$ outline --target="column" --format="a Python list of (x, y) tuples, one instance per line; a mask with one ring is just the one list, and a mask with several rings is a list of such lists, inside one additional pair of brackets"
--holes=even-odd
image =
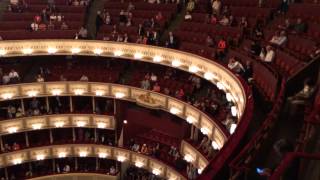
[(29, 143), (28, 132), (25, 132), (25, 135), (26, 147), (29, 147)]
[(50, 140), (50, 144), (53, 144), (53, 138), (52, 129), (49, 129), (49, 134)]
[(20, 100), (21, 104), (21, 108), (24, 115), (25, 113), (25, 109), (23, 99)]
[(72, 128), (72, 132), (73, 142), (77, 141), (76, 140), (75, 128)]
[(49, 98), (48, 97), (44, 98), (46, 99), (46, 104), (47, 112), (49, 112), (50, 107), (49, 102)]
[(93, 113), (95, 113), (96, 107), (95, 97), (93, 95), (92, 98), (92, 105)]
[(0, 143), (1, 151), (4, 152), (4, 146), (2, 136), (0, 136)]
[(73, 111), (73, 105), (72, 96), (69, 97), (70, 109), (71, 114)]

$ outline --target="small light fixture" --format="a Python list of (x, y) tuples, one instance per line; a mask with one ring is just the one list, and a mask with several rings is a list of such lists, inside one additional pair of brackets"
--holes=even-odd
[(226, 93), (226, 98), (228, 102), (231, 102), (233, 98), (232, 97), (231, 93)]
[(96, 96), (103, 96), (105, 93), (105, 91), (101, 90), (96, 90), (95, 92)]
[(231, 133), (229, 134), (233, 134), (235, 131), (237, 127), (237, 124), (233, 123), (234, 124), (231, 124), (229, 132)]
[(81, 52), (81, 49), (79, 48), (72, 48), (71, 51), (72, 54), (77, 54)]
[(196, 73), (200, 70), (199, 69), (197, 66), (193, 65), (192, 65), (189, 67), (189, 71), (192, 73)]
[(119, 50), (115, 50), (117, 51), (114, 51), (114, 56), (117, 56), (118, 57), (123, 55), (123, 51)]
[(157, 176), (160, 175), (161, 171), (158, 169), (154, 169), (153, 168), (152, 173)]
[(58, 50), (56, 48), (50, 47), (47, 49), (47, 52), (50, 54), (55, 54)]
[(109, 155), (108, 154), (104, 152), (101, 152), (98, 154), (99, 158), (105, 158)]
[(116, 98), (121, 98), (125, 97), (125, 94), (121, 92), (116, 92), (115, 95)]
[(129, 122), (126, 120), (124, 120), (123, 123), (126, 124)]
[(117, 159), (118, 161), (123, 162), (126, 160), (126, 157), (122, 156), (118, 156)]
[(155, 57), (154, 55), (153, 61), (156, 62), (161, 62), (163, 60), (161, 56), (156, 55)]
[(34, 123), (36, 124), (32, 124), (32, 129), (37, 130), (41, 129), (43, 125), (42, 123)]
[(84, 90), (82, 89), (75, 89), (74, 92), (75, 95), (82, 95), (84, 92)]
[(44, 154), (38, 154), (40, 155), (36, 155), (36, 160), (44, 160), (45, 156)]
[(142, 59), (143, 55), (140, 53), (138, 52), (134, 54), (134, 59)]
[(59, 96), (62, 92), (62, 90), (60, 89), (52, 89), (51, 92), (51, 94), (55, 96)]
[(187, 116), (186, 120), (189, 124), (193, 124), (195, 122), (195, 118), (192, 116)]
[(180, 113), (182, 112), (178, 109), (174, 107), (173, 107), (171, 108), (170, 109), (170, 113), (174, 114), (175, 115)]
[(106, 128), (107, 124), (104, 122), (98, 122), (97, 125), (98, 128), (102, 129)]
[(197, 170), (199, 175), (202, 173), (203, 169), (204, 168), (200, 168)]
[(176, 59), (177, 60), (173, 60), (172, 63), (173, 68), (174, 67), (178, 67), (181, 66), (181, 61)]
[(27, 94), (29, 97), (33, 97), (38, 96), (36, 95), (40, 92), (36, 90), (31, 90), (27, 92)]
[(17, 159), (13, 159), (12, 162), (14, 165), (21, 164), (22, 163), (22, 159), (20, 158), (15, 158)]
[(205, 127), (203, 127), (199, 130), (203, 133), (202, 134), (206, 135), (209, 134), (209, 129)]
[(186, 154), (184, 157), (184, 158), (188, 163), (189, 161), (189, 163), (194, 161), (194, 159), (190, 154)]
[(136, 163), (135, 161), (135, 166), (139, 168), (143, 167), (144, 165), (145, 164), (139, 161), (137, 161)]
[(78, 127), (84, 127), (87, 123), (84, 121), (78, 121), (76, 122), (77, 126)]
[(32, 54), (33, 50), (34, 49), (28, 48), (26, 48), (22, 50), (22, 53), (28, 55), (28, 54)]
[(2, 56), (6, 55), (7, 52), (5, 51), (7, 50), (1, 49), (0, 50), (0, 56)]
[(59, 158), (65, 158), (66, 156), (66, 152), (59, 152), (58, 155)]
[(18, 129), (18, 127), (9, 127), (7, 130), (7, 132), (11, 134), (12, 133), (16, 133)]
[(231, 108), (231, 112), (232, 116), (235, 116), (233, 117), (237, 116), (238, 111), (237, 110), (236, 106), (232, 106)]
[(12, 98), (14, 94), (12, 93), (5, 93), (1, 94), (2, 99), (6, 99), (4, 100), (8, 99), (11, 99)]
[(62, 121), (59, 121), (54, 123), (55, 125), (55, 127), (60, 128), (58, 127), (63, 127), (65, 124), (66, 123)]
[(210, 80), (209, 81), (214, 79), (215, 77), (215, 75), (214, 74), (210, 72), (206, 72), (204, 75), (204, 77), (206, 80)]
[(103, 53), (103, 50), (99, 48), (97, 48), (93, 50), (94, 54), (99, 55)]
[(215, 142), (217, 141), (212, 141), (212, 146), (214, 150), (216, 150), (220, 149), (219, 145)]
[(222, 82), (217, 82), (217, 84), (216, 84), (218, 89), (220, 90), (224, 90), (225, 88)]
[(86, 157), (88, 153), (87, 151), (80, 151), (79, 154), (80, 157)]

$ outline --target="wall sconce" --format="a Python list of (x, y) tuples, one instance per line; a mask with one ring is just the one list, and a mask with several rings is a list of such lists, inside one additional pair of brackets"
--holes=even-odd
[(47, 50), (47, 51), (49, 54), (53, 54), (57, 52), (58, 50), (55, 48), (49, 47)]
[(219, 82), (216, 83), (218, 84), (216, 84), (218, 89), (220, 90), (224, 90), (225, 88), (223, 83)]
[(232, 93), (226, 93), (226, 98), (228, 102), (231, 102), (233, 98), (231, 94)]
[(115, 50), (117, 51), (114, 51), (114, 56), (117, 56), (118, 57), (123, 55), (124, 54), (123, 51), (119, 50)]
[(36, 155), (36, 160), (44, 160), (45, 156), (44, 154), (38, 154), (40, 155)]
[(192, 64), (189, 68), (189, 72), (194, 73), (198, 72), (199, 70), (199, 68), (197, 66), (193, 65)]
[(80, 157), (86, 157), (88, 153), (87, 151), (80, 151), (79, 154)]
[(156, 62), (161, 62), (163, 60), (161, 56), (156, 55), (155, 57), (154, 55), (153, 61)]
[(214, 79), (215, 77), (215, 75), (214, 74), (210, 72), (206, 72), (204, 75), (204, 77), (206, 80), (210, 80), (209, 81)]
[(118, 156), (117, 159), (118, 161), (123, 162), (126, 160), (126, 157), (122, 156)]
[(231, 112), (232, 116), (235, 116), (233, 117), (237, 116), (237, 111), (238, 113), (237, 108), (236, 106), (232, 106), (231, 108)]
[(173, 68), (174, 67), (178, 67), (181, 66), (181, 61), (179, 60), (173, 60), (172, 63)]
[(106, 128), (107, 124), (108, 123), (102, 122), (98, 122), (97, 125), (97, 127), (102, 129)]
[(38, 123), (34, 124), (32, 124), (32, 129), (37, 130), (41, 129), (43, 125), (44, 124)]
[(40, 92), (36, 90), (31, 90), (27, 92), (28, 97), (33, 97), (38, 96), (36, 95)]
[(170, 113), (174, 114), (175, 115), (180, 113), (182, 112), (178, 109), (174, 107), (173, 107), (171, 108), (170, 109)]
[(96, 96), (102, 96), (106, 93), (102, 90), (96, 90), (95, 92)]
[(238, 125), (234, 123), (232, 124), (231, 124), (229, 132), (231, 133), (229, 134), (233, 134), (237, 126)]
[(212, 141), (212, 146), (214, 150), (216, 150), (220, 149), (219, 145), (215, 142), (217, 141)]
[(144, 163), (139, 161), (137, 161), (136, 163), (135, 161), (135, 166), (139, 168), (143, 167), (144, 165)]
[(15, 95), (12, 93), (4, 93), (2, 94), (1, 95), (2, 99), (13, 99), (11, 98)]
[(87, 123), (88, 122), (82, 121), (78, 121), (76, 123), (78, 128), (79, 127), (84, 127)]
[(143, 55), (140, 53), (138, 52), (134, 54), (134, 59), (142, 59)]
[(75, 95), (82, 95), (84, 92), (84, 90), (82, 89), (75, 89), (74, 92)]
[(13, 159), (12, 162), (14, 165), (21, 164), (22, 163), (22, 159), (20, 158), (15, 158), (17, 159)]
[(22, 50), (22, 53), (27, 55), (28, 54), (32, 54), (33, 50), (34, 49), (28, 48), (26, 48)]
[(10, 127), (7, 129), (8, 133), (12, 134), (10, 133), (16, 133), (18, 129), (18, 127)]
[(76, 54), (81, 52), (81, 49), (79, 48), (72, 48), (71, 51), (72, 54)]
[(62, 121), (59, 121), (54, 123), (55, 125), (55, 127), (60, 128), (58, 127), (63, 127), (65, 124), (66, 123)]
[(205, 127), (203, 127), (199, 130), (203, 133), (202, 134), (206, 135), (209, 134), (209, 129)]
[(115, 95), (116, 98), (121, 98), (125, 97), (125, 94), (121, 92), (116, 92)]
[(102, 54), (103, 50), (99, 48), (97, 48), (93, 50), (94, 54), (98, 55)]
[(105, 158), (109, 155), (107, 153), (101, 152), (98, 154), (99, 158)]
[(0, 50), (0, 56), (2, 56), (6, 55), (7, 52), (5, 51), (7, 50), (1, 49)]
[(51, 94), (55, 96), (59, 96), (62, 92), (62, 90), (60, 89), (52, 89), (51, 92)]
[(58, 155), (59, 158), (65, 158), (66, 156), (66, 152), (59, 152)]
[(154, 169), (153, 168), (152, 173), (157, 176), (160, 175), (161, 171), (158, 169)]
[(184, 157), (184, 159), (188, 162), (193, 162), (194, 160), (194, 159), (190, 154), (186, 154)]
[(194, 117), (192, 116), (187, 116), (186, 121), (190, 124), (192, 124), (196, 121)]

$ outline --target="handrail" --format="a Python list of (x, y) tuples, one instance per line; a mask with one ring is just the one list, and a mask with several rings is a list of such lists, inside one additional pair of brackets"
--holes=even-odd
[(76, 180), (85, 178), (89, 180), (100, 179), (104, 179), (117, 180), (119, 175), (112, 175), (103, 173), (95, 172), (70, 172), (66, 173), (56, 174), (38, 176), (36, 177), (27, 178), (27, 179), (34, 180), (59, 180), (64, 178), (68, 178), (72, 177), (72, 179)]

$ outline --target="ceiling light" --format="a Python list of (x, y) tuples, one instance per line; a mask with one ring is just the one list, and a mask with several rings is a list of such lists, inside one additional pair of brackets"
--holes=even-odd
[(205, 127), (203, 127), (199, 130), (205, 135), (209, 134), (209, 129)]
[(135, 161), (135, 166), (139, 168), (143, 167), (144, 165), (142, 162), (138, 161), (136, 163)]
[(97, 95), (95, 96), (103, 96), (105, 93), (105, 91), (101, 90), (96, 90), (95, 94)]
[(216, 84), (218, 89), (220, 90), (224, 90), (225, 88), (223, 83), (219, 82), (216, 83), (218, 84)]
[(75, 95), (82, 95), (84, 92), (84, 90), (82, 89), (75, 89), (74, 92)]
[(231, 102), (232, 101), (232, 97), (231, 93), (226, 93), (226, 98), (228, 102)]
[(101, 152), (98, 154), (99, 158), (105, 158), (109, 155), (107, 153)]
[(195, 118), (192, 116), (188, 116), (186, 119), (186, 120), (189, 124), (193, 124), (195, 122)]
[(214, 74), (210, 72), (206, 72), (204, 75), (204, 77), (205, 79), (210, 81), (211, 80), (215, 78), (215, 75)]
[(0, 49), (0, 56), (2, 56), (6, 54), (7, 53), (6, 50), (2, 49)]
[(59, 158), (63, 158), (66, 157), (66, 152), (59, 152), (58, 155)]
[(123, 162), (127, 159), (123, 156), (118, 156), (117, 159), (118, 161)]
[(20, 158), (15, 158), (17, 159), (13, 159), (12, 162), (14, 165), (21, 164), (22, 163), (22, 159)]
[(82, 157), (86, 157), (88, 153), (87, 151), (81, 151), (80, 153), (79, 151), (79, 156)]
[(97, 127), (102, 129), (106, 128), (107, 124), (103, 122), (98, 122), (97, 125)]
[(63, 127), (65, 123), (63, 121), (59, 121), (54, 123), (55, 125), (55, 127)]
[(78, 127), (84, 127), (87, 123), (84, 121), (77, 121), (76, 123)]
[(238, 113), (236, 106), (232, 106), (231, 108), (231, 112), (232, 116), (235, 116), (233, 117), (237, 116), (237, 111)]
[(220, 149), (219, 145), (214, 141), (212, 141), (212, 146), (214, 150), (216, 150)]
[(158, 169), (154, 169), (153, 168), (152, 173), (157, 176), (160, 175), (161, 171)]
[(36, 160), (44, 160), (45, 156), (44, 154), (38, 154), (40, 155), (36, 155)]
[(194, 159), (190, 154), (186, 154), (184, 157), (184, 158), (188, 163), (189, 161), (189, 163), (194, 161)]
[(61, 94), (62, 92), (62, 90), (60, 89), (52, 89), (51, 92), (52, 95), (57, 96)]
[(229, 132), (231, 133), (229, 134), (233, 134), (237, 126), (238, 125), (234, 123), (232, 124), (231, 124)]
[(174, 107), (173, 107), (171, 108), (170, 109), (170, 113), (174, 114), (175, 115), (180, 113), (182, 112), (178, 109)]
[(27, 94), (29, 97), (33, 97), (37, 96), (37, 95), (39, 92), (35, 90), (31, 90), (27, 92)]
[(8, 133), (16, 133), (18, 129), (18, 127), (9, 127), (7, 130)]

